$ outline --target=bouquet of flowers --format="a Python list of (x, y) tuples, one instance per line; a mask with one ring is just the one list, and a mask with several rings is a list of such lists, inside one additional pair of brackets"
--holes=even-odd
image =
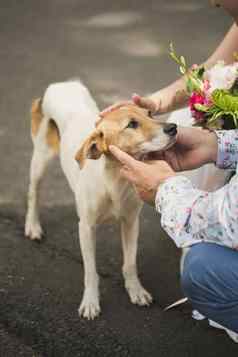
[(180, 71), (186, 78), (187, 93), (189, 97), (189, 104), (192, 116), (196, 125), (202, 126), (211, 129), (231, 129), (238, 128), (238, 60), (237, 55), (233, 64), (227, 65), (222, 61), (217, 62), (211, 69), (207, 70), (202, 66), (194, 65), (192, 67), (188, 68), (184, 57), (176, 54), (172, 44), (170, 46), (170, 54), (171, 56), (179, 66)]

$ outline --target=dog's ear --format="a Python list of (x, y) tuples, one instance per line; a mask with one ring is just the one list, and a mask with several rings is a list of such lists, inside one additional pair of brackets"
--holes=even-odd
[(101, 117), (99, 117), (96, 122), (95, 125), (96, 129), (97, 128), (99, 124), (103, 121), (103, 118)]
[(101, 130), (95, 130), (95, 132), (89, 136), (78, 151), (75, 157), (76, 161), (78, 162), (81, 169), (84, 167), (86, 159), (92, 159), (96, 160), (100, 158), (102, 154), (108, 151), (108, 146), (107, 146), (104, 134)]

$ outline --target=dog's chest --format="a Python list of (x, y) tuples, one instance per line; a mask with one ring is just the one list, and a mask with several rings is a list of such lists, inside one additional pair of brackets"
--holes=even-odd
[(109, 223), (115, 221), (119, 221), (126, 218), (129, 218), (135, 214), (141, 206), (141, 203), (135, 195), (135, 194), (130, 192), (127, 190), (119, 194), (114, 191), (112, 192), (106, 192), (104, 197), (98, 202), (97, 223), (104, 223), (102, 222)]
[(130, 216), (140, 208), (142, 204), (135, 191), (132, 185), (131, 186), (128, 182), (121, 178), (117, 177), (111, 178), (110, 175), (107, 179), (107, 186), (106, 184), (107, 191), (107, 214), (109, 218), (111, 217), (119, 220)]

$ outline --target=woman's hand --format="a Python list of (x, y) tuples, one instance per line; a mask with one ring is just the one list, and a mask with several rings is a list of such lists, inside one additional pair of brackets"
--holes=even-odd
[(217, 158), (217, 149), (218, 151), (217, 137), (215, 133), (204, 129), (182, 127), (178, 127), (178, 132), (175, 145), (170, 149), (162, 153), (158, 153), (155, 158), (164, 160), (176, 171), (181, 171), (194, 169), (208, 163), (215, 163)]
[(152, 114), (156, 113), (159, 109), (155, 100), (151, 99), (149, 98), (151, 97), (142, 97), (136, 94), (133, 94), (132, 96), (132, 100), (130, 101), (123, 101), (115, 104), (106, 108), (99, 114), (101, 118), (105, 117), (107, 114), (123, 106), (130, 104), (135, 104), (142, 108), (148, 109), (151, 113)]
[(164, 161), (149, 161), (145, 163), (136, 160), (129, 155), (122, 151), (118, 148), (114, 146), (110, 146), (109, 148), (112, 154), (121, 162), (122, 166), (121, 171), (121, 175), (133, 184), (142, 200), (146, 201), (147, 203), (154, 204), (156, 193), (159, 186), (163, 182), (170, 177), (174, 177), (175, 173), (169, 165)]
[(129, 155), (125, 153), (115, 146), (110, 146), (110, 151), (122, 164), (121, 174), (133, 184), (141, 198), (148, 203), (154, 202), (155, 196), (159, 185), (169, 178), (174, 176), (176, 171), (182, 171), (197, 168), (207, 163), (216, 161), (217, 153), (217, 139), (216, 134), (207, 130), (195, 128), (190, 128), (178, 127), (177, 141), (176, 144), (170, 149), (162, 153), (157, 154), (157, 160), (153, 160), (145, 162), (141, 162), (136, 160)]
[(178, 93), (172, 91), (167, 88), (165, 88), (149, 96), (145, 97), (135, 94), (132, 95), (132, 101), (123, 101), (110, 106), (105, 109), (99, 114), (102, 118), (109, 113), (123, 106), (130, 104), (135, 104), (142, 108), (147, 109), (152, 114), (166, 113), (176, 109), (176, 102), (178, 99)]
[(170, 85), (148, 96), (141, 96), (137, 94), (133, 94), (131, 101), (123, 101), (119, 103), (113, 105), (103, 110), (100, 114), (101, 117), (103, 117), (109, 113), (125, 105), (133, 103), (137, 105), (142, 108), (144, 108), (150, 111), (152, 115), (154, 114), (165, 113), (169, 112), (184, 106), (186, 103), (188, 98), (185, 90), (186, 86), (185, 85), (185, 81), (183, 77), (182, 77)]

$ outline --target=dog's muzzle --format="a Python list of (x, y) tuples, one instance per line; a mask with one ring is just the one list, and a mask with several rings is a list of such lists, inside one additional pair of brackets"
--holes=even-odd
[(170, 124), (166, 124), (163, 129), (163, 132), (171, 137), (175, 136), (177, 133), (177, 125), (173, 123), (168, 123)]

